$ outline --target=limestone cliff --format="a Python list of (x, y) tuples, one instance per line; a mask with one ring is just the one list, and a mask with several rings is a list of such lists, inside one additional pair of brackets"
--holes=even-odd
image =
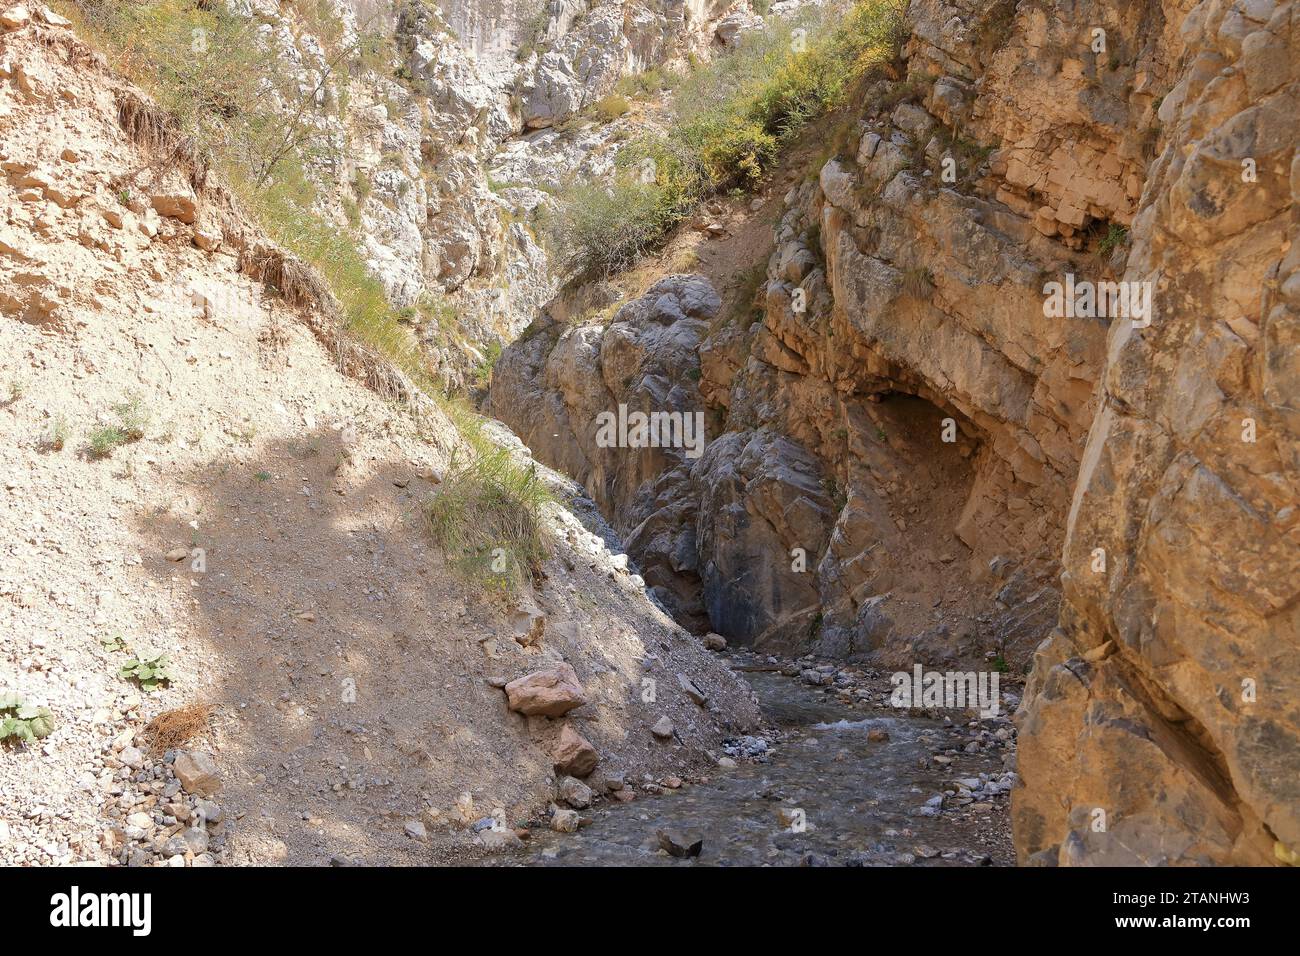
[[(684, 621), (760, 647), (902, 662), (1003, 658), (1020, 667), (1041, 640), (1023, 711), (1017, 842), (1024, 862), (1129, 864), (1295, 860), (1298, 798), (1296, 449), (1295, 143), (1298, 118), (1294, 4), (1258, 0), (1138, 3), (953, 3), (913, 0), (906, 60), (865, 86), (857, 107), (818, 128), (832, 148), (802, 170), (794, 163), (764, 187), (783, 195), (755, 295), (720, 266), (650, 284), (607, 319), (572, 320), (574, 296), (559, 298), (499, 363), (490, 404), (540, 455), (579, 478), (624, 534), (653, 592)], [(604, 447), (596, 440), (595, 417), (621, 404), (644, 411), (705, 412), (709, 446), (697, 459), (679, 449)]]
[(1066, 864), (1293, 863), (1300, 838), (1300, 735), (1295, 692), (1300, 683), (1296, 504), (1300, 423), (1296, 410), (1300, 256), (1295, 245), (1300, 174), (1295, 152), (1300, 122), (1300, 7), (1290, 3), (1205, 3), (1167, 6), (1168, 45), (1177, 55), (1176, 81), (1160, 104), (1161, 152), (1146, 173), (1125, 279), (1155, 283), (1158, 315), (1148, 329), (1120, 323), (1111, 329), (1100, 406), (1086, 447), (1068, 518), (1061, 625), (1039, 651), (1021, 735), (1024, 787), (1016, 803), (1018, 847), (1024, 861)]

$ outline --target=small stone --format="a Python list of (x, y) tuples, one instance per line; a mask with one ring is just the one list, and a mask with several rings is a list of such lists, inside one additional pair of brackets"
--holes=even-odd
[(727, 643), (726, 639), (721, 635), (713, 632), (709, 632), (702, 639), (703, 646), (707, 649), (713, 651), (721, 651), (725, 650)]
[(573, 668), (564, 661), (507, 683), (504, 688), (510, 709), (522, 714), (558, 717), (586, 703), (585, 694)]
[(208, 798), (220, 790), (222, 783), (216, 767), (210, 757), (200, 752), (187, 752), (178, 755), (173, 765), (173, 771), (186, 792)]
[(25, 6), (13, 6), (7, 10), (0, 12), (0, 24), (9, 30), (13, 30), (18, 29), (26, 25), (30, 19), (30, 13)]
[(477, 833), (477, 840), (491, 852), (503, 852), (523, 847), (523, 841), (516, 831), (506, 828), (490, 828)]
[(178, 547), (167, 551), (165, 555), (166, 560), (176, 562), (184, 560), (189, 554), (188, 549)]
[(890, 740), (890, 736), (888, 732), (882, 729), (873, 729), (868, 732), (868, 741), (877, 743), (882, 742), (886, 742)]
[(657, 831), (658, 845), (672, 856), (679, 858), (698, 857), (702, 851), (703, 837), (697, 831), (689, 831), (685, 832), (674, 829), (661, 829)]
[(550, 823), (551, 829), (557, 832), (572, 833), (578, 830), (580, 823), (580, 817), (576, 811), (569, 809), (555, 808)]
[(159, 215), (178, 219), (187, 224), (192, 224), (196, 221), (197, 212), (195, 200), (192, 195), (180, 194), (158, 194), (151, 197), (151, 202), (153, 207)]
[(224, 814), (222, 809), (217, 803), (201, 799), (196, 802), (195, 810), (205, 822), (211, 824), (221, 822)]
[(599, 756), (594, 746), (573, 728), (570, 724), (566, 723), (561, 730), (558, 746), (553, 754), (554, 764), (557, 773), (584, 779), (594, 771), (599, 761)]
[(677, 673), (676, 678), (679, 686), (693, 702), (700, 706), (707, 706), (707, 697), (689, 677), (682, 673)]
[(659, 718), (651, 728), (652, 734), (656, 737), (663, 740), (671, 739), (674, 734), (674, 726), (672, 721), (666, 715)]
[(59, 15), (47, 6), (40, 7), (40, 14), (41, 18), (47, 25), (64, 28), (71, 26), (71, 21)]
[(407, 836), (419, 842), (427, 842), (428, 836), (426, 828), (423, 822), (416, 820), (410, 820), (405, 823), (404, 828)]
[(559, 791), (561, 799), (571, 807), (578, 809), (584, 809), (590, 806), (594, 797), (592, 789), (577, 779), (570, 777), (565, 777), (560, 780)]
[(723, 756), (718, 759), (717, 764), (720, 768), (727, 769), (735, 769), (737, 766), (737, 762), (732, 758), (728, 756)]
[(196, 246), (203, 251), (208, 252), (214, 252), (220, 247), (222, 240), (222, 236), (221, 231), (196, 228), (194, 232), (193, 241)]

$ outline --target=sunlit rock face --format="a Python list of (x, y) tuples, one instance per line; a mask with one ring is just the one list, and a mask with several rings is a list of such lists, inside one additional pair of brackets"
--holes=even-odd
[[(904, 665), (972, 662), (1032, 670), (1022, 708), (1015, 832), (1021, 862), (1053, 865), (1293, 862), (1300, 843), (1300, 762), (1297, 487), (1297, 255), (1294, 247), (1297, 137), (1296, 4), (1267, 2), (978, 3), (914, 0), (905, 67), (866, 90), (861, 113), (813, 167), (791, 176), (752, 307), (678, 316), (649, 293), (604, 322), (543, 319), (500, 363), (490, 405), (543, 457), (573, 472), (625, 533), (631, 557), (678, 619), (760, 648)], [(705, 411), (709, 443), (700, 457), (596, 448), (588, 430), (596, 412), (624, 402)]]
[(1160, 153), (1149, 169), (1134, 219), (1126, 279), (1155, 284), (1155, 315), (1150, 327), (1112, 326), (1101, 399), (1074, 493), (1064, 554), (1064, 604), (1060, 626), (1040, 650), (1021, 723), (1021, 790), (1015, 802), (1017, 845), (1023, 861), (1076, 865), (1293, 862), (1300, 839), (1300, 725), (1294, 699), (1300, 680), (1296, 503), (1300, 424), (1295, 406), (1300, 268), (1294, 211), (1300, 175), (1295, 156), (1298, 129), (1296, 4), (1211, 2), (1165, 6), (1179, 65), (1159, 107)]

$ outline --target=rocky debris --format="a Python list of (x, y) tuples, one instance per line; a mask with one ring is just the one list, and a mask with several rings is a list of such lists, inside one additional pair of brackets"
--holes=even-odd
[(696, 831), (681, 831), (674, 829), (659, 829), (656, 834), (659, 847), (673, 857), (682, 858), (698, 857), (702, 851), (703, 841), (703, 836)]
[(202, 752), (192, 751), (178, 755), (174, 764), (174, 771), (182, 786), (186, 792), (202, 797), (209, 797), (220, 791), (222, 783), (217, 767), (210, 757)]
[(510, 709), (528, 716), (558, 717), (587, 702), (583, 689), (573, 668), (565, 662), (559, 662), (507, 683), (504, 688)]
[(541, 645), (546, 623), (546, 614), (530, 601), (525, 601), (512, 608), (510, 616), (514, 640), (523, 647), (535, 647)]
[(574, 833), (579, 829), (581, 818), (575, 810), (553, 807), (550, 823), (551, 830), (562, 833)]
[(194, 224), (197, 217), (197, 205), (196, 198), (190, 194), (163, 193), (153, 195), (150, 200), (154, 209), (160, 216), (174, 218), (186, 224)]
[(707, 697), (691, 679), (685, 673), (677, 673), (676, 678), (679, 686), (686, 695), (696, 704), (702, 707), (707, 707), (708, 701)]
[(405, 823), (404, 828), (406, 835), (417, 842), (427, 842), (428, 838), (428, 833), (425, 825), (422, 821), (414, 820), (410, 820)]
[(31, 16), (30, 12), (25, 6), (17, 5), (0, 12), (0, 24), (7, 30), (14, 30), (22, 28), (30, 22)]
[(584, 809), (590, 806), (594, 797), (593, 790), (581, 781), (571, 777), (562, 777), (558, 785), (560, 799), (575, 809)]
[(709, 632), (700, 640), (708, 650), (719, 652), (724, 651), (727, 646), (727, 641), (723, 636), (713, 632)]
[(524, 842), (520, 835), (513, 829), (490, 827), (478, 832), (475, 837), (476, 841), (484, 846), (491, 852), (496, 853), (507, 852), (523, 848)]
[(767, 740), (762, 737), (750, 735), (744, 735), (737, 738), (728, 739), (723, 742), (723, 750), (730, 758), (759, 759), (765, 759), (769, 753), (770, 746)]
[(593, 773), (599, 763), (599, 756), (595, 747), (567, 722), (561, 729), (559, 741), (553, 755), (555, 770), (559, 773), (578, 778), (584, 778)]
[(660, 717), (651, 727), (651, 733), (657, 738), (661, 740), (669, 740), (674, 736), (675, 728), (671, 719), (665, 715)]

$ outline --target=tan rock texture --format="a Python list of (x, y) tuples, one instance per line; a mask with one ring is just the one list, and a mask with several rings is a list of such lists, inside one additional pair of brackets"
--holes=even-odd
[(1161, 104), (1161, 153), (1150, 168), (1135, 219), (1126, 279), (1156, 283), (1156, 317), (1150, 328), (1112, 325), (1099, 413), (1089, 436), (1070, 513), (1061, 626), (1040, 649), (1020, 725), (1022, 787), (1015, 799), (1017, 849), (1022, 861), (1064, 865), (1261, 864), (1292, 857), (1300, 841), (1300, 620), (1299, 414), (1300, 266), (1296, 214), (1300, 177), (1295, 150), (1300, 131), (1300, 4), (1208, 2), (1167, 6), (1181, 46), (1177, 80)]
[(594, 771), (599, 761), (599, 754), (591, 743), (570, 725), (566, 723), (562, 728), (557, 746), (553, 755), (557, 772), (579, 778), (587, 777)]
[(562, 662), (531, 673), (507, 683), (504, 688), (511, 709), (527, 716), (558, 717), (586, 703), (585, 694), (572, 667), (566, 663)]
[[(1136, 4), (913, 1), (906, 65), (867, 88), (833, 139), (831, 158), (772, 177), (786, 189), (752, 307), (731, 283), (753, 262), (710, 263), (631, 297), (611, 318), (569, 322), (559, 302), (500, 360), (490, 404), (542, 457), (570, 471), (614, 520), (647, 582), (679, 619), (744, 645), (907, 663), (1004, 656), (1019, 669), (1039, 645), (1020, 717), (1022, 782), (1014, 803), (1021, 862), (1063, 864), (1265, 863), (1295, 858), (1300, 824), (1300, 680), (1297, 359), (1300, 252), (1296, 252), (1298, 5), (1267, 0), (1148, 0)], [(708, 445), (702, 456), (595, 447), (594, 416), (619, 404), (707, 412)], [(1128, 282), (1151, 293), (1152, 314), (1055, 315), (1046, 305), (1050, 284)], [(694, 315), (679, 307), (682, 292), (710, 281), (722, 304)], [(747, 228), (734, 214), (723, 234)]]

